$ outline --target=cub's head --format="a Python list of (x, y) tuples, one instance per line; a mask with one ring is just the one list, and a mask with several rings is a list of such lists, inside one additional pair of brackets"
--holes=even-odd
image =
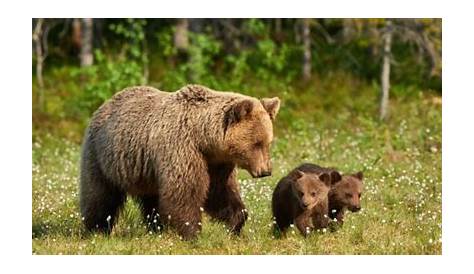
[(339, 180), (333, 183), (331, 191), (331, 195), (336, 199), (337, 203), (343, 206), (348, 208), (350, 211), (355, 212), (359, 211), (361, 209), (361, 205), (360, 200), (363, 188), (363, 172), (357, 172), (359, 173), (349, 175), (345, 175)]
[(273, 140), (273, 128), (272, 124), (278, 112), (280, 105), (280, 99), (276, 97), (274, 98), (266, 98), (259, 100), (252, 98), (243, 98), (233, 103), (225, 110), (224, 119), (224, 155), (238, 166), (248, 171), (254, 178), (259, 177), (270, 176), (272, 171), (272, 166), (270, 156), (270, 147)]
[(311, 173), (304, 173), (298, 169), (296, 172), (296, 180), (292, 184), (292, 191), (295, 196), (298, 200), (301, 208), (306, 209), (310, 209), (320, 202), (326, 198), (330, 189), (331, 181), (330, 175), (326, 173), (319, 174)]

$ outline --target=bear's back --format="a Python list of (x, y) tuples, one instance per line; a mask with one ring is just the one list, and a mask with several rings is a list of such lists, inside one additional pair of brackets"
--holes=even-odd
[(305, 173), (313, 173), (317, 174), (326, 173), (330, 173), (331, 171), (335, 171), (335, 169), (322, 167), (318, 165), (310, 163), (304, 163), (297, 167), (297, 169)]

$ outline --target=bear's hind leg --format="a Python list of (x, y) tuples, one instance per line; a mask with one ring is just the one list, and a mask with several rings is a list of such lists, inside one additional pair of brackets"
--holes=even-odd
[(122, 192), (115, 188), (106, 186), (102, 183), (97, 183), (93, 189), (94, 193), (90, 192), (87, 194), (81, 194), (81, 210), (85, 226), (90, 231), (97, 231), (109, 234), (111, 231), (117, 219), (119, 211), (123, 206), (127, 196)]
[(118, 212), (124, 204), (126, 198), (126, 194), (116, 187), (103, 176), (99, 168), (97, 163), (94, 162), (94, 157), (88, 151), (87, 145), (85, 146), (82, 159), (80, 185), (80, 205), (83, 221), (88, 231), (97, 231), (106, 233), (110, 233), (116, 221)]

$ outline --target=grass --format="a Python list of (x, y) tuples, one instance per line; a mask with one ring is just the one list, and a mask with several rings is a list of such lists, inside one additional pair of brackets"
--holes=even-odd
[[(141, 221), (136, 204), (130, 198), (112, 234), (108, 236), (85, 233), (78, 208), (78, 176), (80, 145), (53, 134), (35, 129), (33, 137), (32, 202), (32, 254), (441, 254), (442, 241), (441, 196), (441, 109), (439, 98), (428, 93), (414, 92), (410, 95), (393, 97), (391, 102), (392, 116), (386, 124), (376, 120), (376, 88), (362, 84), (354, 86), (328, 81), (316, 84), (313, 90), (297, 93), (281, 93), (283, 105), (275, 126), (276, 138), (272, 154), (274, 169), (272, 177), (253, 179), (243, 170), (239, 170), (239, 180), (243, 199), (249, 211), (249, 218), (240, 237), (230, 235), (225, 227), (204, 217), (203, 230), (196, 241), (183, 242), (172, 229), (159, 233), (150, 234)], [(304, 239), (294, 227), (282, 239), (274, 239), (271, 232), (272, 221), (270, 203), (273, 189), (279, 179), (303, 161), (338, 167), (343, 172), (364, 171), (365, 189), (362, 198), (362, 211), (358, 213), (348, 213), (343, 227), (335, 232), (317, 232)]]

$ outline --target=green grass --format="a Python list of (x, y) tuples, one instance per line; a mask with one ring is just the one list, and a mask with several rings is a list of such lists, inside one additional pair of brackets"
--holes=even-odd
[[(78, 208), (78, 175), (80, 146), (61, 137), (35, 129), (33, 137), (32, 206), (32, 254), (441, 254), (441, 236), (442, 232), (441, 207), (441, 107), (429, 93), (414, 92), (409, 96), (393, 98), (391, 103), (392, 115), (388, 123), (381, 123), (377, 120), (376, 91), (374, 87), (359, 85), (354, 86), (335, 83), (336, 87), (330, 86), (328, 82), (317, 85), (314, 90), (292, 94), (282, 94), (283, 103), (280, 115), (275, 125), (276, 138), (272, 153), (274, 168), (273, 176), (261, 179), (251, 179), (245, 171), (239, 170), (239, 180), (243, 199), (249, 211), (249, 218), (240, 237), (230, 235), (222, 224), (213, 222), (205, 215), (203, 223), (203, 230), (196, 241), (183, 242), (171, 228), (161, 233), (149, 234), (141, 221), (136, 204), (130, 199), (120, 217), (117, 225), (110, 236), (84, 233)], [(348, 213), (343, 227), (335, 232), (318, 232), (305, 239), (293, 228), (282, 239), (273, 239), (271, 231), (272, 222), (270, 204), (273, 189), (279, 179), (301, 162), (310, 162), (337, 167), (343, 172), (365, 171), (365, 190), (362, 197), (363, 210), (358, 213)]]

